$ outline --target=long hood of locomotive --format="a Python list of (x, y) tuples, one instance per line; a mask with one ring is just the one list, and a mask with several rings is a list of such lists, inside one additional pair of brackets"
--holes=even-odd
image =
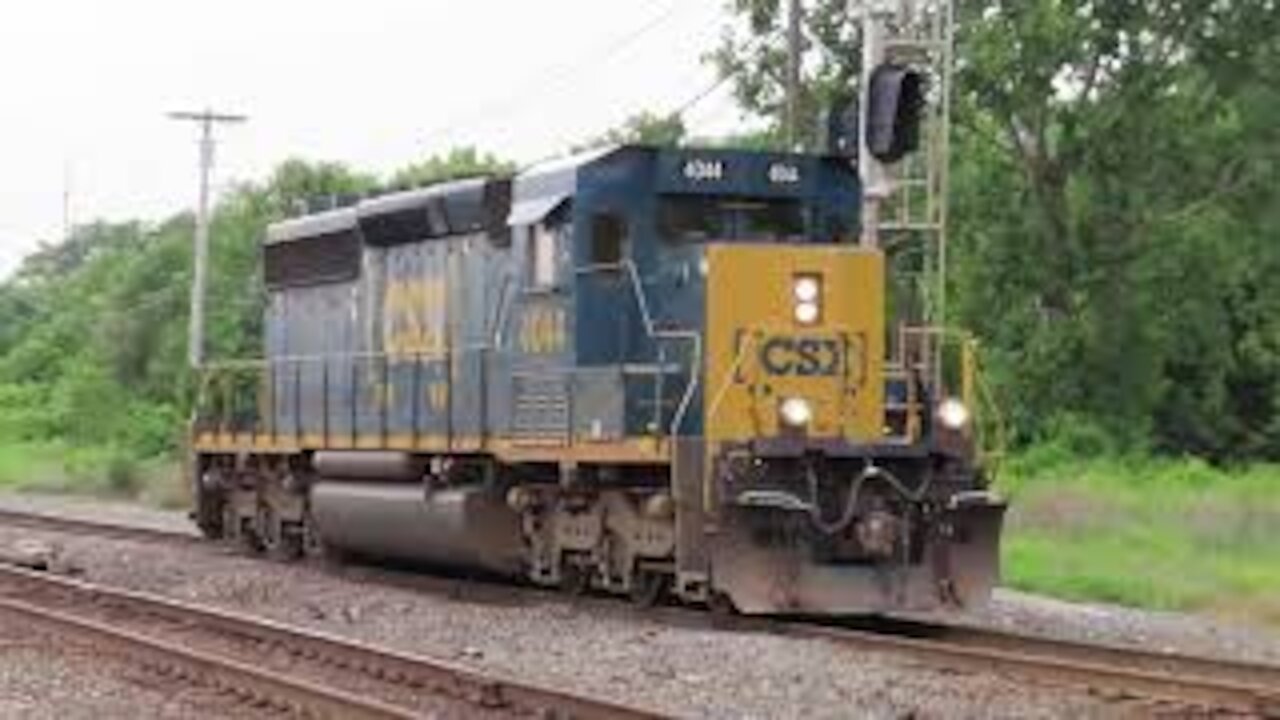
[(705, 343), (704, 434), (711, 443), (739, 442), (784, 437), (845, 441), (863, 446), (883, 438), (884, 404), (883, 360), (885, 353), (884, 260), (880, 253), (850, 246), (800, 246), (717, 244), (706, 247)]

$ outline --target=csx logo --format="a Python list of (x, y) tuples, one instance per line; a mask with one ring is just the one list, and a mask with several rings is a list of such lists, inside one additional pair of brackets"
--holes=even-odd
[(760, 345), (759, 358), (761, 366), (768, 375), (784, 377), (837, 377), (842, 373), (845, 357), (845, 343), (836, 338), (775, 336), (767, 339)]

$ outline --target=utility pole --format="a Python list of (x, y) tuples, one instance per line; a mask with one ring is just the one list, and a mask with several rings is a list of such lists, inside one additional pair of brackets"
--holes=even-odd
[(72, 186), (73, 182), (73, 173), (71, 161), (69, 160), (64, 163), (63, 174), (63, 203), (62, 212), (63, 238), (64, 242), (71, 239), (73, 232), (72, 198), (73, 190)]
[(219, 124), (243, 123), (247, 120), (247, 116), (216, 113), (211, 109), (198, 112), (181, 111), (169, 113), (169, 119), (198, 123), (200, 127), (200, 168), (199, 197), (194, 238), (194, 262), (191, 295), (189, 347), (189, 361), (192, 369), (198, 370), (203, 366), (205, 347), (205, 302), (208, 267), (210, 183), (215, 157), (214, 125)]
[(789, 0), (788, 29), (788, 53), (786, 115), (786, 125), (787, 151), (799, 150), (799, 99), (801, 80), (802, 52), (802, 34), (801, 25), (802, 15), (801, 0)]

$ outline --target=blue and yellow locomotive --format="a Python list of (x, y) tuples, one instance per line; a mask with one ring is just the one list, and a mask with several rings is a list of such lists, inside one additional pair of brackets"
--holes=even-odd
[(1003, 505), (987, 490), (976, 448), (969, 362), (954, 371), (939, 367), (941, 332), (887, 329), (884, 255), (856, 245), (860, 185), (846, 158), (738, 151), (618, 147), (543, 164), (511, 178), (482, 178), (389, 195), (273, 225), (264, 244), (266, 359), (207, 368), (193, 431), (195, 518), (205, 534), (288, 558), (322, 550), (481, 569), (552, 586), (731, 606), (748, 613), (861, 613), (971, 606), (986, 599), (996, 581)]

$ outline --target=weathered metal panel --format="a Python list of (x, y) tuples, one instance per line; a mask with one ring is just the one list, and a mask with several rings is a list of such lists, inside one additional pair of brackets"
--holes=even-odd
[[(793, 247), (718, 245), (709, 250), (711, 284), (708, 301), (707, 407), (705, 411), (708, 436), (717, 441), (744, 441), (799, 430), (814, 438), (843, 438), (856, 443), (883, 439), (884, 417), (883, 361), (884, 356), (883, 257), (880, 253), (839, 246)], [(813, 323), (807, 325), (797, 319), (796, 277), (812, 278), (818, 285), (815, 301), (820, 309)], [(803, 400), (810, 408), (810, 419), (803, 428), (785, 428), (780, 419), (780, 404), (787, 399)]]
[(354, 208), (347, 207), (287, 220), (270, 225), (267, 229), (265, 244), (271, 244), (287, 242), (305, 242), (311, 239), (337, 233), (349, 232), (356, 228), (356, 213)]
[(477, 178), (457, 181), (373, 198), (361, 203), (358, 212), (360, 225), (368, 245), (385, 246), (416, 242), (423, 240), (488, 232), (500, 236), (504, 235), (511, 190), (510, 181), (503, 179)]
[(597, 442), (619, 440), (627, 434), (625, 403), (626, 394), (621, 365), (577, 369), (574, 375), (572, 388), (573, 396), (573, 431), (576, 436)]
[[(274, 292), (267, 315), (267, 346), (276, 365), (267, 380), (271, 430), (323, 438), (340, 437), (366, 445), (452, 434), (474, 439), (491, 434), (632, 437), (666, 433), (685, 400), (699, 357), (689, 342), (656, 339), (653, 333), (678, 329), (700, 331), (706, 323), (708, 261), (704, 245), (664, 241), (657, 219), (664, 192), (803, 198), (814, 234), (845, 222), (858, 186), (850, 170), (834, 161), (795, 156), (630, 148), (609, 149), (537, 166), (510, 184), (466, 182), (368, 200), (358, 207), (281, 224), (270, 233), (272, 242), (301, 242), (327, 232), (351, 230), (359, 220), (383, 240), (365, 246), (359, 281)], [(558, 284), (552, 288), (529, 288), (529, 226), (514, 227), (515, 244), (492, 228), (494, 202), (510, 211), (514, 204), (548, 206), (534, 219), (559, 226)], [(625, 225), (624, 268), (592, 268), (593, 233), (601, 213), (620, 218)], [(695, 387), (681, 433), (702, 434), (702, 398), (712, 392), (704, 382)], [(694, 160), (723, 162), (722, 169), (689, 166)], [(453, 235), (459, 228), (483, 230), (469, 235)]]
[(267, 354), (273, 365), (267, 392), (273, 399), (273, 435), (313, 435), (350, 431), (350, 422), (332, 409), (345, 405), (353, 392), (350, 354), (358, 342), (359, 288), (352, 282), (292, 289), (271, 294), (267, 319)]
[(518, 438), (555, 440), (567, 442), (570, 437), (572, 411), (570, 394), (569, 375), (557, 369), (537, 370), (524, 369), (516, 372), (511, 376), (512, 400), (511, 434)]

